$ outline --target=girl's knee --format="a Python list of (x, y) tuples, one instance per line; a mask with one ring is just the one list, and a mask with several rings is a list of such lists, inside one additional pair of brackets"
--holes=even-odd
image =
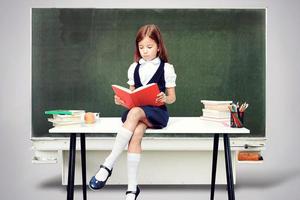
[(139, 119), (143, 117), (144, 112), (141, 108), (137, 107), (133, 107), (135, 108), (132, 108), (129, 112), (127, 116), (127, 120), (129, 117), (129, 119), (133, 118), (137, 118)]
[(143, 109), (139, 107), (133, 107), (129, 112), (130, 114), (134, 114), (138, 115), (139, 114), (143, 114)]

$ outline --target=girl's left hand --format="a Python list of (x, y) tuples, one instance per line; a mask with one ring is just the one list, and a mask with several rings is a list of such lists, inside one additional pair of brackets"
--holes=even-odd
[(167, 97), (165, 93), (163, 92), (161, 92), (157, 95), (156, 102), (159, 102), (166, 103), (167, 99)]

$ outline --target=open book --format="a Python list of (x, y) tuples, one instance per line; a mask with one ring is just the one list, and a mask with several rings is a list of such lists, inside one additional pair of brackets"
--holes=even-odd
[(116, 95), (121, 98), (124, 102), (126, 108), (130, 109), (134, 107), (150, 105), (153, 106), (160, 106), (164, 104), (165, 103), (157, 102), (156, 101), (157, 96), (160, 92), (157, 83), (153, 83), (146, 85), (138, 88), (133, 91), (127, 88), (120, 86), (116, 85), (112, 85), (112, 88)]

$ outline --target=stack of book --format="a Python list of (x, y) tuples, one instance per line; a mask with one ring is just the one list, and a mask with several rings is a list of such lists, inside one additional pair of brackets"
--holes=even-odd
[(202, 119), (214, 121), (229, 122), (230, 122), (230, 111), (228, 107), (232, 102), (233, 101), (219, 101), (205, 100), (201, 100), (201, 103), (203, 103), (204, 107), (202, 110), (203, 114), (201, 117)]
[(48, 121), (52, 123), (54, 127), (61, 126), (68, 126), (79, 125), (83, 123), (84, 121), (84, 117), (85, 111), (83, 110), (52, 110), (48, 111), (45, 111), (45, 114), (50, 115), (52, 115), (52, 117), (48, 118)]

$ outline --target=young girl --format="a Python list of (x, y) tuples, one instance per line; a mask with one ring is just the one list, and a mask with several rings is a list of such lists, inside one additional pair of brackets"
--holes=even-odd
[[(128, 189), (126, 193), (126, 200), (135, 200), (139, 194), (140, 190), (137, 184), (137, 171), (141, 156), (141, 143), (144, 133), (147, 128), (162, 128), (167, 126), (169, 117), (166, 105), (157, 107), (153, 106), (147, 106), (135, 107), (124, 112), (122, 117), (123, 125), (118, 132), (115, 141), (113, 148), (110, 154), (104, 161), (96, 175), (91, 178), (89, 185), (92, 190), (102, 189), (111, 175), (113, 167), (117, 159), (127, 145), (128, 145), (127, 161), (128, 179)], [(167, 52), (159, 28), (155, 25), (144, 25), (137, 31), (134, 59), (135, 62), (128, 68), (128, 79), (129, 88), (133, 90), (141, 86), (153, 83), (157, 83), (161, 92), (157, 96), (156, 101), (166, 104), (170, 104), (174, 103), (176, 99), (175, 90), (176, 83), (175, 85), (176, 76), (173, 65), (169, 64), (168, 61)], [(123, 106), (124, 102), (118, 96), (114, 96), (115, 104)]]

